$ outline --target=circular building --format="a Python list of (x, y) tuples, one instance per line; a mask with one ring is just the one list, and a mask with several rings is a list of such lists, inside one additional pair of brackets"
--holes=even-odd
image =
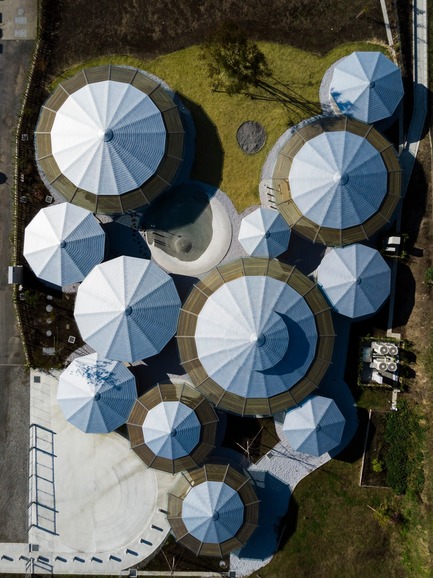
[(205, 465), (204, 467), (182, 475), (168, 494), (167, 518), (177, 541), (197, 555), (222, 557), (234, 550), (244, 546), (258, 524), (259, 502), (250, 480), (228, 465)]
[(402, 99), (404, 92), (400, 69), (389, 59), (380, 52), (354, 52), (340, 60), (333, 66), (332, 74), (329, 85), (329, 94), (338, 112), (370, 124), (392, 117)]
[(218, 419), (212, 405), (193, 388), (184, 383), (161, 383), (152, 388), (136, 400), (127, 423), (131, 447), (144, 462), (148, 466), (175, 474), (182, 471), (198, 467), (214, 447)]
[(71, 364), (64, 370), (59, 379), (57, 398), (58, 403), (66, 419), (75, 426), (86, 433), (95, 433), (102, 434), (111, 432), (125, 423), (136, 399), (137, 395), (135, 379), (131, 372), (120, 362), (106, 359), (96, 353), (73, 359)]
[(392, 145), (373, 127), (347, 117), (316, 117), (288, 132), (288, 138), (280, 145), (272, 175), (272, 187), (278, 209), (293, 230), (312, 241), (332, 246), (342, 246), (368, 239), (390, 221), (401, 197), (401, 169)]
[(313, 395), (298, 406), (289, 410), (286, 414), (283, 426), (283, 432), (295, 451), (297, 451), (318, 457), (325, 453), (330, 451), (338, 446), (341, 441), (345, 425), (345, 419), (336, 404), (333, 400), (322, 396)]
[(341, 248), (334, 248), (326, 254), (317, 270), (317, 281), (336, 312), (351, 318), (357, 318), (372, 314), (378, 311), (390, 294), (391, 282), (391, 271), (388, 265), (378, 251), (363, 245), (356, 244)]
[(276, 257), (287, 250), (290, 237), (290, 229), (280, 213), (272, 209), (259, 208), (242, 219), (238, 238), (245, 251), (251, 256), (257, 257), (270, 258)]
[(183, 158), (184, 140), (184, 130), (178, 108), (162, 85), (141, 71), (127, 67), (108, 65), (83, 70), (73, 77), (61, 83), (42, 107), (35, 133), (36, 158), (40, 173), (48, 188), (57, 192), (68, 201), (94, 212), (105, 213), (120, 213), (147, 205), (173, 183)]
[(40, 278), (50, 283), (60, 286), (81, 282), (92, 269), (103, 260), (105, 247), (105, 233), (92, 213), (83, 208), (74, 206), (69, 203), (60, 203), (40, 210), (25, 229), (23, 254), (35, 274)]
[(83, 340), (101, 354), (109, 358), (132, 363), (159, 353), (175, 333), (181, 303), (172, 278), (151, 261), (132, 257), (121, 256), (96, 266), (78, 288), (75, 306), (74, 315)]
[(291, 266), (284, 265), (275, 260), (249, 258), (236, 261), (215, 269), (195, 285), (183, 306), (179, 318), (177, 341), (182, 364), (197, 389), (218, 407), (242, 415), (270, 415), (299, 403), (302, 399), (317, 388), (330, 363), (333, 349), (334, 334), (330, 308), (322, 294), (313, 281)]

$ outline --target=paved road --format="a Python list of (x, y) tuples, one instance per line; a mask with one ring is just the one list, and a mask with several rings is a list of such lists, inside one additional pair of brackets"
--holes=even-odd
[[(11, 259), (10, 240), (12, 224), (12, 204), (11, 193), (13, 182), (13, 145), (15, 126), (34, 46), (34, 17), (37, 0), (24, 0), (18, 4), (12, 0), (3, 0), (1, 4), (3, 37), (1, 41), (0, 60), (0, 243), (0, 466), (0, 541), (18, 542), (27, 540), (27, 496), (29, 400), (28, 377), (22, 365), (24, 358), (13, 306), (11, 289), (7, 282), (7, 268)], [(20, 7), (25, 13), (16, 13)]]

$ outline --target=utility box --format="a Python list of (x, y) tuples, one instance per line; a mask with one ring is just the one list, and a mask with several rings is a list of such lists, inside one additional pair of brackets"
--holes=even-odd
[(23, 279), (23, 268), (22, 264), (17, 266), (9, 266), (8, 269), (8, 283), (11, 284), (21, 284)]

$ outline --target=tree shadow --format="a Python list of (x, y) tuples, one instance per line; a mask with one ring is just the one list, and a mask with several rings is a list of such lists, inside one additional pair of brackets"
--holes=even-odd
[(222, 173), (224, 161), (224, 152), (217, 128), (201, 106), (197, 103), (189, 99), (184, 94), (178, 94), (193, 116), (196, 131), (195, 156), (190, 177), (195, 180), (199, 180), (213, 185), (218, 188), (222, 179)]
[(239, 558), (248, 558), (258, 560), (263, 560), (273, 555), (277, 549), (281, 532), (284, 526), (283, 523), (287, 518), (286, 513), (288, 509), (291, 492), (289, 486), (269, 472), (258, 471), (250, 470), (249, 472), (254, 482), (256, 493), (260, 502), (258, 526), (244, 547), (239, 551)]

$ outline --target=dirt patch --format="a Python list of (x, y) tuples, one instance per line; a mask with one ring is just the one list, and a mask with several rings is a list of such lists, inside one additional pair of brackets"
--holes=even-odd
[[(376, 0), (322, 0), (316, 3), (309, 0), (189, 0), (132, 0), (121, 4), (116, 0), (101, 0), (95, 3), (84, 0), (48, 0), (48, 13), (55, 22), (50, 72), (57, 74), (77, 63), (97, 56), (109, 54), (126, 54), (145, 59), (172, 52), (203, 41), (218, 24), (231, 19), (240, 23), (251, 38), (288, 44), (322, 54), (339, 45), (352, 41), (375, 39), (386, 42), (380, 3)], [(320, 34), (316, 28), (316, 22), (320, 22)]]

